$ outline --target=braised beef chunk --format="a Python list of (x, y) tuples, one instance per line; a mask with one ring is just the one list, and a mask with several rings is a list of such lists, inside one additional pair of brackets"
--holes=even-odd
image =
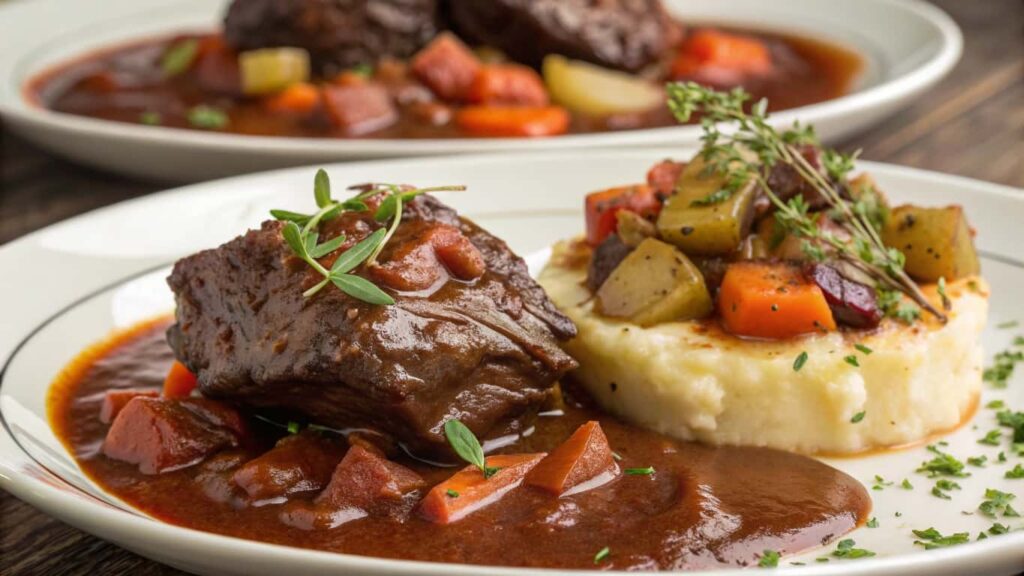
[(113, 421), (130, 400), (140, 396), (149, 397), (155, 397), (159, 396), (160, 392), (154, 389), (112, 389), (105, 393), (99, 418), (102, 423), (109, 424)]
[(230, 44), (240, 50), (287, 46), (306, 48), (310, 52), (315, 70), (325, 74), (336, 73), (360, 64), (373, 64), (382, 56), (409, 57), (436, 35), (438, 30), (438, 0), (234, 0), (228, 9), (224, 22), (225, 36)]
[(140, 471), (145, 474), (155, 474), (193, 465), (219, 450), (240, 445), (245, 431), (244, 424), (239, 414), (229, 407), (218, 402), (202, 398), (173, 399), (138, 396), (129, 401), (114, 420), (103, 444), (103, 452), (107, 457), (138, 465)]
[(457, 33), (469, 42), (497, 47), (515, 60), (529, 65), (538, 66), (547, 54), (554, 53), (616, 69), (636, 71), (654, 62), (674, 44), (677, 34), (676, 26), (658, 0), (453, 0), (449, 4), (450, 18)]
[(265, 500), (285, 496), (293, 493), (320, 490), (326, 485), (332, 473), (345, 452), (345, 444), (337, 438), (309, 431), (304, 431), (298, 434), (287, 436), (280, 440), (274, 448), (241, 466), (232, 476), (234, 483), (244, 490), (252, 500)]
[(617, 234), (611, 234), (595, 249), (589, 265), (586, 281), (586, 285), (591, 292), (596, 292), (604, 283), (616, 268), (629, 254), (633, 249), (625, 244)]
[(817, 263), (806, 266), (804, 274), (817, 284), (823, 293), (836, 321), (840, 324), (861, 329), (875, 328), (880, 322), (883, 315), (877, 304), (876, 293), (872, 288), (846, 278), (834, 267), (826, 264)]
[[(559, 340), (575, 336), (575, 325), (555, 308), (527, 271), (526, 265), (507, 245), (431, 197), (420, 196), (406, 206), (401, 224), (379, 257), (379, 268), (364, 266), (354, 272), (374, 280), (378, 270), (388, 270), (392, 260), (405, 260), (409, 271), (429, 268), (428, 278), (437, 278), (425, 289), (405, 294), (382, 282), (397, 304), (382, 307), (357, 300), (330, 286), (307, 298), (301, 293), (319, 280), (314, 270), (292, 255), (281, 236), (281, 222), (270, 222), (214, 250), (205, 251), (179, 261), (168, 281), (177, 300), (177, 322), (167, 334), (177, 357), (197, 375), (202, 394), (250, 407), (267, 407), (299, 413), (315, 423), (341, 428), (364, 427), (387, 433), (413, 451), (449, 455), (442, 428), (445, 421), (456, 416), (480, 437), (537, 409), (557, 379), (576, 365), (559, 347)], [(365, 212), (347, 212), (321, 227), (321, 241), (345, 232), (347, 248), (380, 226)], [(423, 244), (424, 227), (442, 226), (444, 242), (424, 244), (440, 252), (419, 251), (420, 260), (410, 260), (408, 242)], [(461, 244), (448, 226), (469, 241), (457, 258), (448, 251)], [(483, 270), (476, 269), (476, 254), (483, 261)], [(329, 267), (335, 254), (322, 260)]]

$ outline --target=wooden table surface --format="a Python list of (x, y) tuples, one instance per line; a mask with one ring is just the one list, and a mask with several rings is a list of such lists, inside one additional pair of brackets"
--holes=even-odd
[[(966, 48), (961, 62), (946, 80), (911, 106), (871, 130), (841, 144), (846, 151), (862, 148), (864, 158), (966, 176), (1024, 188), (1024, 0), (936, 0), (963, 28)], [(41, 227), (86, 211), (161, 189), (162, 184), (131, 180), (81, 167), (56, 158), (5, 132), (0, 124), (0, 244)], [(0, 491), (0, 574), (7, 576), (55, 574), (90, 576), (127, 573), (135, 575), (181, 574), (74, 529), (31, 508)]]

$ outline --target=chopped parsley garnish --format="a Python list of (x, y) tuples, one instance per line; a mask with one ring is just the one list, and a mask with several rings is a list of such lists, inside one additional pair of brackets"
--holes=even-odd
[(647, 467), (639, 468), (628, 468), (624, 470), (624, 473), (628, 475), (650, 475), (654, 474), (655, 470), (651, 465)]
[(1008, 533), (1011, 529), (1009, 527), (1003, 524), (997, 522), (992, 525), (987, 531), (989, 535), (1000, 535)]
[(162, 124), (162, 115), (158, 112), (151, 111), (147, 111), (140, 114), (139, 118), (139, 122), (145, 125), (154, 126)]
[(844, 357), (844, 361), (848, 364), (855, 367), (860, 367), (858, 359), (855, 355), (851, 355)]
[(300, 423), (293, 421), (289, 421), (287, 424), (287, 429), (290, 434), (298, 434), (300, 430)]
[(988, 445), (995, 446), (999, 446), (1002, 434), (1000, 430), (995, 429), (990, 431), (982, 438), (978, 440), (978, 443)]
[(872, 517), (871, 519), (866, 522), (865, 526), (869, 528), (876, 528), (880, 525), (876, 517)]
[(951, 455), (941, 451), (936, 445), (931, 445), (926, 448), (931, 452), (936, 455), (933, 459), (923, 462), (916, 472), (927, 472), (929, 477), (945, 476), (960, 477), (966, 477), (971, 474), (963, 471), (965, 464)]
[(195, 60), (198, 53), (199, 44), (197, 40), (193, 38), (181, 41), (174, 44), (164, 53), (161, 59), (161, 68), (165, 75), (170, 76), (176, 76), (188, 70)]
[(193, 127), (204, 129), (215, 130), (224, 128), (229, 122), (229, 118), (225, 112), (217, 108), (210, 106), (201, 104), (190, 108), (187, 113), (187, 120)]
[(951, 496), (947, 493), (952, 490), (960, 490), (961, 486), (957, 483), (951, 480), (945, 479), (939, 479), (936, 483), (931, 492), (935, 496), (942, 499), (950, 500)]
[(996, 415), (998, 423), (1002, 426), (1012, 428), (1013, 432), (1012, 442), (1018, 443), (1024, 441), (1024, 412), (1015, 412), (1008, 410), (1000, 410)]
[(764, 568), (773, 568), (778, 566), (780, 555), (776, 550), (765, 549), (762, 554), (759, 561), (758, 566)]
[(459, 493), (459, 492), (453, 489), (447, 489), (445, 494), (449, 497), (454, 498), (458, 498), (460, 494)]
[[(1017, 350), (1004, 350), (995, 355), (993, 361), (993, 365), (985, 369), (983, 373), (983, 380), (990, 383), (994, 388), (1005, 388), (1010, 378), (1013, 374), (1017, 363), (1024, 361), (1024, 352)], [(1020, 346), (1021, 344), (1015, 339), (1015, 345)]]
[(913, 486), (908, 479), (904, 478), (901, 484), (902, 488), (906, 489), (907, 490), (913, 490), (914, 488)]
[[(690, 207), (695, 207), (708, 206), (721, 203), (727, 200), (733, 196), (735, 190), (731, 189), (727, 183), (727, 187), (721, 188), (710, 194), (702, 198), (694, 200), (690, 203)], [(747, 180), (739, 181), (739, 186), (736, 187), (736, 191), (745, 184)]]
[(1006, 452), (1000, 451), (997, 457), (997, 461), (1000, 463), (1003, 463), (1007, 461), (1007, 459), (1005, 453)]
[(596, 553), (593, 559), (593, 564), (598, 564), (607, 559), (611, 553), (610, 548), (606, 546), (600, 550)]
[(855, 548), (855, 541), (851, 539), (844, 539), (838, 543), (836, 550), (832, 552), (832, 556), (843, 559), (854, 559), (870, 557), (876, 555), (872, 551), (860, 548)]
[(480, 469), (485, 479), (488, 479), (498, 472), (500, 468), (487, 466), (482, 447), (472, 431), (457, 419), (445, 421), (444, 430), (447, 439), (452, 448), (459, 457)]
[(864, 418), (866, 414), (865, 410), (857, 413), (851, 418), (850, 422), (855, 424), (861, 422)]
[(979, 467), (984, 467), (988, 460), (986, 455), (982, 455), (975, 457), (970, 457), (967, 459), (967, 463), (972, 466)]
[(985, 494), (985, 500), (980, 504), (978, 508), (981, 513), (990, 517), (996, 517), (1000, 512), (1005, 516), (1014, 517), (1018, 515), (1010, 504), (1015, 498), (1015, 494), (1003, 492), (995, 489), (986, 489)]
[(1024, 468), (1021, 464), (1017, 464), (1013, 469), (1006, 472), (1004, 476), (1008, 479), (1019, 479), (1024, 478)]
[(915, 540), (915, 544), (922, 545), (927, 550), (946, 547), (967, 543), (970, 539), (970, 534), (967, 532), (955, 533), (948, 536), (944, 536), (934, 528), (929, 528), (925, 530), (913, 530), (913, 534), (921, 540)]
[(895, 483), (891, 481), (887, 481), (879, 475), (874, 475), (874, 484), (872, 487), (873, 490), (882, 490), (886, 487), (891, 486)]
[(854, 345), (854, 346), (857, 350), (866, 355), (869, 355), (873, 353), (872, 349), (862, 344), (858, 343)]
[(1020, 323), (1016, 320), (1010, 320), (1012, 321), (1007, 321), (997, 324), (997, 328), (1002, 329), (1011, 329), (1017, 327)]
[(1005, 402), (1002, 400), (994, 400), (987, 403), (985, 407), (989, 409), (1003, 409), (1005, 406)]
[(802, 351), (796, 358), (793, 364), (793, 371), (799, 372), (806, 363), (808, 359), (808, 354), (806, 351)]

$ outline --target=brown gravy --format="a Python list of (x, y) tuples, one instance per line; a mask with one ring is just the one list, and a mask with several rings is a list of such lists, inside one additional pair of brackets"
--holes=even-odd
[[(189, 73), (166, 79), (160, 70), (160, 57), (172, 44), (186, 38), (202, 38), (209, 35), (187, 34), (150, 39), (101, 50), (39, 74), (25, 88), (26, 97), (32, 102), (57, 112), (127, 123), (138, 124), (143, 114), (158, 114), (162, 126), (191, 129), (187, 116), (188, 109), (201, 104), (216, 106), (226, 112), (230, 122), (221, 132), (268, 136), (392, 139), (455, 138), (468, 136), (452, 122), (441, 125), (430, 124), (405, 107), (399, 107), (399, 120), (388, 127), (361, 136), (353, 136), (333, 126), (323, 113), (306, 117), (291, 115), (269, 114), (258, 99), (220, 95), (205, 91)], [(746, 79), (744, 87), (756, 100), (767, 97), (772, 111), (804, 106), (836, 98), (849, 92), (863, 66), (862, 57), (844, 48), (806, 37), (742, 30), (743, 34), (758, 38), (769, 47), (776, 70), (768, 77)], [(572, 114), (568, 133), (573, 134), (673, 126), (677, 122), (665, 106), (646, 113), (599, 117)], [(95, 90), (87, 80), (92, 76), (107, 71), (118, 79), (119, 87), (111, 90)]]
[[(55, 382), (49, 396), (51, 424), (88, 476), (110, 493), (161, 521), (209, 532), (305, 548), (380, 557), (472, 564), (569, 568), (595, 568), (595, 554), (607, 546), (611, 552), (599, 565), (619, 569), (689, 569), (756, 564), (765, 549), (791, 553), (827, 543), (864, 523), (872, 505), (867, 492), (857, 480), (808, 457), (768, 449), (713, 447), (677, 441), (620, 422), (587, 406), (585, 399), (566, 397), (564, 411), (541, 414), (529, 434), (497, 452), (550, 452), (586, 420), (599, 420), (623, 468), (654, 466), (654, 475), (624, 475), (598, 488), (558, 499), (522, 485), (497, 502), (451, 525), (439, 526), (420, 518), (415, 507), (399, 517), (366, 517), (329, 529), (302, 530), (281, 522), (282, 511), (311, 500), (316, 494), (295, 494), (286, 502), (252, 506), (222, 476), (210, 473), (212, 461), (249, 460), (260, 451), (223, 453), (207, 463), (157, 475), (142, 475), (135, 466), (107, 458), (99, 451), (108, 428), (97, 419), (105, 391), (115, 388), (159, 387), (173, 358), (163, 336), (170, 319), (148, 322), (85, 351)], [(421, 474), (431, 486), (449, 477), (454, 471), (399, 456), (396, 460)]]

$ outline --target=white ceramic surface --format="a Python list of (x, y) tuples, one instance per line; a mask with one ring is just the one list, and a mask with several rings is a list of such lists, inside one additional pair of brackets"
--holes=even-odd
[[(259, 223), (270, 207), (309, 208), (314, 168), (298, 168), (195, 185), (112, 206), (52, 226), (0, 248), (0, 318), (0, 364), (6, 367), (0, 378), (0, 486), (51, 515), (141, 554), (196, 573), (254, 575), (315, 574), (527, 574), (531, 571), (389, 561), (323, 553), (244, 541), (166, 525), (133, 512), (86, 480), (51, 432), (45, 417), (45, 389), (58, 370), (86, 345), (119, 328), (168, 309), (172, 301), (163, 280), (170, 261), (198, 249), (214, 246)], [(668, 156), (687, 157), (681, 150), (647, 149), (623, 152), (525, 154), (514, 158), (487, 156), (339, 164), (328, 168), (335, 185), (380, 180), (432, 185), (465, 183), (470, 189), (444, 198), (510, 243), (520, 253), (537, 255), (532, 264), (540, 264), (549, 243), (582, 232), (582, 198), (588, 191), (641, 180), (650, 164)], [(1014, 529), (1013, 533), (945, 550), (925, 551), (914, 545), (911, 530), (935, 527), (944, 533), (969, 530), (973, 537), (993, 522), (974, 513), (987, 487), (1016, 493), (1024, 507), (1024, 480), (1004, 480), (1003, 473), (1024, 458), (1011, 455), (1009, 464), (974, 468), (948, 502), (929, 495), (934, 481), (913, 471), (929, 456), (923, 447), (865, 457), (827, 461), (871, 487), (875, 474), (898, 483), (906, 477), (916, 486), (912, 492), (895, 487), (871, 492), (879, 528), (861, 528), (850, 536), (879, 555), (870, 560), (814, 562), (832, 546), (783, 560), (785, 570), (794, 574), (1007, 575), (1024, 569), (1024, 518), (999, 518)], [(984, 272), (993, 288), (991, 320), (984, 337), (987, 359), (1024, 329), (997, 329), (998, 323), (1024, 319), (1024, 261), (1019, 257), (1020, 222), (1024, 221), (1024, 191), (943, 175), (878, 164), (863, 163), (893, 200), (930, 204), (963, 203), (978, 232), (977, 243), (983, 255)], [(985, 453), (993, 461), (1000, 449), (1009, 453), (1007, 440), (1001, 448), (978, 445), (976, 440), (995, 426), (993, 411), (981, 409), (971, 424), (946, 437), (949, 452), (961, 458)], [(985, 389), (983, 403), (998, 398), (1017, 409), (1024, 409), (1024, 375), (1019, 374), (1006, 390)], [(792, 560), (809, 562), (807, 567), (790, 567)]]
[[(213, 29), (219, 21), (225, 0), (12, 0), (0, 5), (0, 112), (10, 128), (51, 151), (82, 163), (126, 174), (178, 181), (190, 181), (305, 163), (476, 152), (496, 152), (576, 148), (695, 144), (700, 133), (697, 127), (675, 127), (541, 139), (349, 140), (240, 136), (115, 123), (50, 112), (29, 104), (22, 93), (26, 80), (50, 66), (99, 47), (168, 31)], [(831, 141), (862, 129), (899, 109), (943, 77), (959, 59), (962, 41), (958, 28), (942, 11), (919, 0), (666, 0), (666, 4), (685, 22), (711, 22), (793, 32), (844, 44), (865, 55), (867, 67), (854, 92), (842, 98), (777, 114), (774, 120), (787, 124), (797, 117), (816, 125), (821, 136)]]

